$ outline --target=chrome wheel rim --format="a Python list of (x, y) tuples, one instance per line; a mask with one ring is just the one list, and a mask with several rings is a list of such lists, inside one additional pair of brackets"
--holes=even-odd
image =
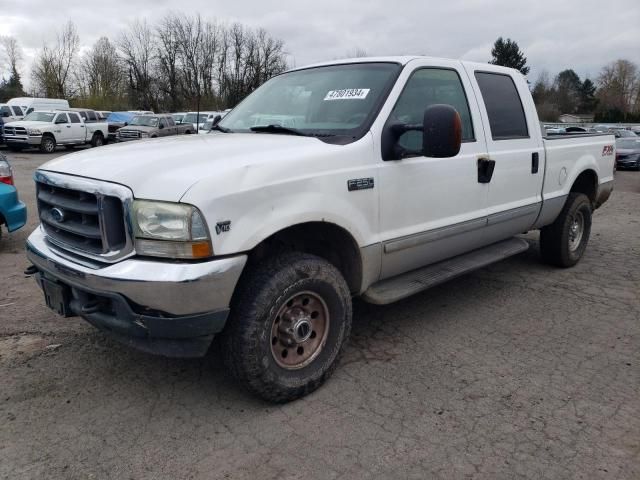
[(569, 228), (569, 248), (572, 252), (578, 249), (582, 240), (584, 233), (584, 215), (580, 212), (576, 212), (573, 218), (573, 220)]
[(291, 296), (279, 309), (272, 322), (270, 342), (272, 356), (277, 364), (284, 369), (293, 370), (302, 368), (314, 361), (324, 348), (329, 330), (330, 320), (328, 308), (324, 300), (318, 294), (308, 291), (304, 291)]

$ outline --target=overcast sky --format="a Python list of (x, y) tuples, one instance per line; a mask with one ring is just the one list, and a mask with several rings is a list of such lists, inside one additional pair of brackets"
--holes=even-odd
[(31, 62), (43, 44), (53, 40), (57, 31), (69, 19), (76, 23), (83, 48), (90, 47), (101, 35), (115, 40), (123, 28), (135, 18), (153, 21), (171, 11), (195, 13), (229, 23), (237, 21), (250, 26), (263, 27), (274, 36), (284, 40), (290, 63), (299, 66), (309, 63), (343, 57), (358, 48), (372, 55), (421, 54), (488, 62), (492, 44), (499, 35), (517, 40), (531, 67), (530, 80), (534, 80), (543, 69), (554, 74), (565, 68), (572, 68), (582, 77), (596, 78), (602, 65), (619, 58), (626, 58), (640, 65), (640, 0), (323, 0), (317, 3), (306, 0), (145, 0), (0, 0), (0, 34), (16, 36), (26, 56), (22, 71), (27, 84)]

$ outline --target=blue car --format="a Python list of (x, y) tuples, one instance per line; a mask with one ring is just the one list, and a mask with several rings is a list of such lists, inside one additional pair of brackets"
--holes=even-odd
[(5, 224), (9, 232), (13, 232), (25, 225), (27, 217), (27, 210), (25, 204), (19, 201), (17, 190), (14, 185), (12, 169), (8, 161), (4, 155), (0, 152), (0, 236), (1, 234), (1, 225)]

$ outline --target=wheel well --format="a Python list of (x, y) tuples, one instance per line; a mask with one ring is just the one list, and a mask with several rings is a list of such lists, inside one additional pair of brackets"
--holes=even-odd
[(309, 222), (289, 227), (274, 234), (264, 240), (251, 251), (249, 258), (249, 262), (258, 262), (271, 255), (287, 251), (298, 251), (312, 254), (323, 258), (335, 266), (343, 275), (351, 291), (355, 293), (360, 290), (362, 279), (362, 264), (359, 247), (351, 234), (344, 229), (334, 224), (325, 222)]
[(55, 135), (54, 137), (53, 133), (49, 132), (46, 132), (42, 134), (43, 138), (46, 137), (50, 137), (54, 139), (55, 141)]
[(597, 193), (597, 188), (598, 182), (596, 173), (592, 170), (586, 170), (579, 175), (574, 182), (572, 186), (570, 191), (573, 192), (583, 193), (590, 199), (592, 204), (595, 204)]

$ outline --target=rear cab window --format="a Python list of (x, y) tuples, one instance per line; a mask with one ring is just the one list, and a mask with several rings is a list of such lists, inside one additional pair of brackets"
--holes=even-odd
[(529, 138), (529, 132), (523, 105), (515, 84), (510, 75), (500, 73), (475, 71), (475, 75), (488, 116), (493, 141)]

